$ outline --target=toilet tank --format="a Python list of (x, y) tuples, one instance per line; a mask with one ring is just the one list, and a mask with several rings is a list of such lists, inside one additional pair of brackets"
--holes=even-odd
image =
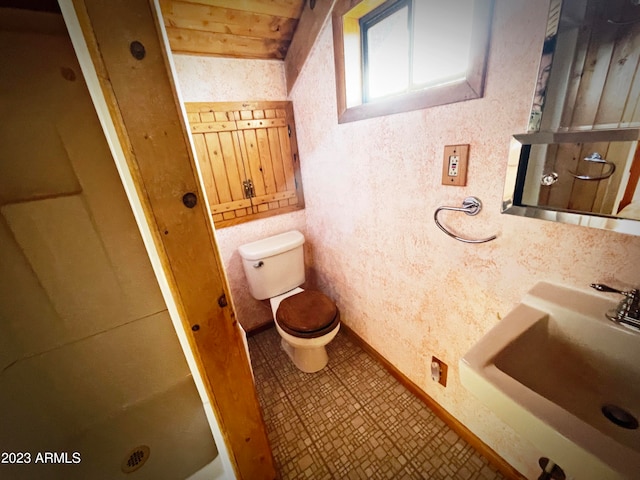
[(271, 298), (291, 290), (301, 285), (305, 280), (304, 256), (303, 251), (304, 236), (298, 230), (294, 230), (239, 246), (238, 250), (242, 258), (243, 267), (248, 281), (251, 294), (254, 298), (261, 300)]

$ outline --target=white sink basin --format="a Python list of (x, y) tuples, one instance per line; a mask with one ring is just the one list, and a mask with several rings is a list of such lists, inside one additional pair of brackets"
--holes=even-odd
[[(460, 361), (460, 373), (462, 384), (519, 433), (564, 470), (567, 476), (580, 480), (593, 479), (640, 479), (640, 428), (633, 429), (633, 417), (640, 420), (640, 333), (616, 324), (604, 317), (605, 312), (617, 305), (617, 295), (574, 290), (546, 283), (538, 283), (505, 318), (482, 338)], [(613, 416), (621, 426), (608, 419), (601, 409), (608, 405), (614, 405)]]

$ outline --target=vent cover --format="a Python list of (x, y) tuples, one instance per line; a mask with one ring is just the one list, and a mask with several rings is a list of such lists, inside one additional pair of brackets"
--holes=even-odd
[(148, 459), (150, 455), (150, 449), (147, 445), (142, 445), (134, 448), (129, 452), (123, 461), (121, 468), (124, 473), (130, 473), (135, 471), (143, 466)]

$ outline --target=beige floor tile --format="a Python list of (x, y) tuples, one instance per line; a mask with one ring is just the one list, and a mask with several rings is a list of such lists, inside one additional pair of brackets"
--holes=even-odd
[(277, 467), (282, 479), (428, 479), (499, 480), (505, 478), (410, 392), (396, 381), (379, 363), (341, 331), (327, 348), (330, 360), (326, 368), (314, 374), (300, 373), (280, 347), (280, 338), (275, 329), (270, 329), (249, 338), (249, 346), (256, 385)]

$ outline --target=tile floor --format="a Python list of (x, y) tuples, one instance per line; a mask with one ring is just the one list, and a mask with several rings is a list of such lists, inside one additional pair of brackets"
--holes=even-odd
[(280, 339), (274, 327), (249, 337), (249, 346), (257, 389), (277, 467), (282, 479), (306, 478), (319, 479), (463, 479), (491, 480), (505, 478), (483, 457), (439, 419), (418, 399), (397, 381), (375, 360), (352, 341), (347, 334), (341, 331), (328, 347), (329, 365), (316, 374), (305, 374), (295, 368), (280, 346)]

